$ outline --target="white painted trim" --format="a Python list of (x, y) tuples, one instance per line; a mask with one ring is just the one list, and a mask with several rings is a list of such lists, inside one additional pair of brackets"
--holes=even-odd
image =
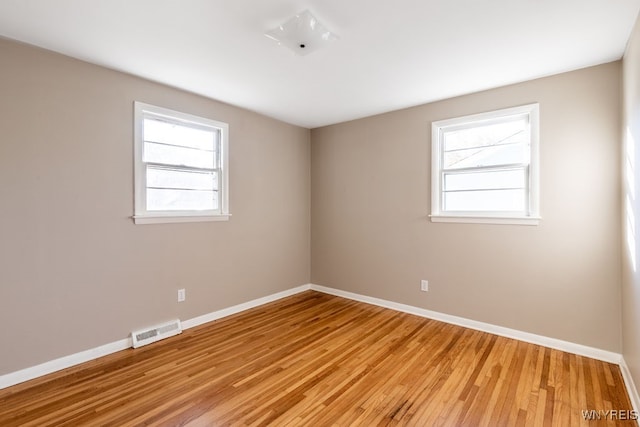
[[(542, 336), (486, 323), (385, 300), (318, 285), (306, 284), (197, 317), (181, 322), (184, 330), (216, 320), (290, 296), (309, 290), (312, 290), (374, 305), (452, 324), (544, 346), (619, 365), (632, 403), (636, 411), (640, 406), (640, 398), (627, 366), (621, 354)], [(120, 340), (14, 372), (0, 376), (0, 389), (2, 389), (64, 369), (120, 351), (130, 348), (133, 341), (129, 338)]]
[(640, 411), (640, 397), (627, 364), (624, 358), (622, 356), (619, 364), (624, 381), (627, 392), (634, 410)]
[(519, 225), (529, 225), (534, 226), (539, 225), (541, 218), (539, 217), (489, 217), (467, 216), (459, 215), (461, 216), (449, 215), (430, 215), (431, 222), (456, 223), (494, 224)]
[[(539, 103), (530, 104), (431, 122), (431, 216), (431, 222), (445, 222), (499, 224), (538, 225), (540, 208), (539, 203)], [(450, 130), (458, 130), (476, 127), (481, 124), (500, 122), (514, 116), (528, 116), (529, 126), (530, 157), (529, 162), (529, 177), (527, 185), (527, 190), (529, 201), (526, 214), (525, 212), (515, 218), (511, 218), (507, 215), (495, 215), (502, 212), (460, 212), (444, 211), (442, 206), (443, 180), (442, 174), (443, 166), (444, 132)], [(497, 168), (504, 165), (496, 165)]]
[(154, 224), (175, 223), (198, 222), (228, 221), (232, 215), (228, 214), (226, 215), (195, 215), (173, 216), (166, 216), (162, 215), (156, 216), (147, 215), (139, 216), (135, 215), (132, 217), (135, 224)]
[(317, 291), (386, 308), (452, 324), (501, 336), (535, 344), (615, 364), (620, 364), (622, 358), (620, 354), (600, 349), (521, 331), (451, 315), (416, 307), (399, 303), (376, 298), (318, 285), (311, 284), (311, 290)]
[[(137, 101), (134, 101), (134, 182), (135, 191), (133, 220), (135, 224), (148, 224), (217, 221), (226, 221), (230, 219), (229, 196), (229, 127), (227, 123)], [(146, 201), (147, 193), (146, 172), (148, 164), (143, 161), (144, 133), (143, 122), (146, 116), (162, 117), (174, 123), (180, 123), (186, 126), (193, 126), (203, 129), (217, 129), (220, 133), (220, 149), (217, 168), (219, 172), (218, 180), (220, 184), (218, 189), (219, 201), (219, 207), (215, 210), (196, 211), (192, 210), (178, 211), (147, 211)], [(178, 164), (171, 167), (182, 168)], [(213, 166), (211, 170), (217, 169)]]
[(278, 300), (298, 293), (306, 291), (311, 289), (311, 285), (307, 284), (264, 297), (256, 299), (210, 313), (182, 322), (183, 329), (187, 329), (228, 316)]
[[(0, 390), (20, 383), (105, 356), (132, 347), (132, 338), (128, 337), (114, 342), (53, 360), (34, 366), (0, 376)], [(311, 284), (306, 284), (244, 303), (220, 310), (181, 322), (183, 331), (187, 329), (234, 314), (311, 289)]]
[(87, 350), (53, 360), (31, 367), (0, 376), (0, 389), (5, 388), (61, 370), (105, 356), (131, 347), (132, 341), (130, 337), (125, 339), (120, 340)]

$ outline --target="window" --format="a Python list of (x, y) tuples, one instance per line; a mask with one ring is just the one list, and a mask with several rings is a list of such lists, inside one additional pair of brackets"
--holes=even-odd
[(228, 220), (229, 216), (228, 205), (228, 124), (141, 103), (135, 102), (135, 211), (134, 220), (136, 224), (153, 223)]
[(538, 132), (539, 110), (538, 104), (523, 106), (469, 116), (433, 122), (432, 127), (432, 222), (465, 222), (523, 224), (535, 225), (539, 222), (538, 201)]

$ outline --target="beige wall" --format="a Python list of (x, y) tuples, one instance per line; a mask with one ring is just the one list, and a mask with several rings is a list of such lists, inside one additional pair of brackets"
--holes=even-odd
[(636, 384), (640, 385), (640, 244), (640, 131), (640, 18), (636, 23), (623, 60), (623, 145), (622, 155), (624, 191), (623, 206), (623, 249), (622, 312), (623, 355)]
[[(128, 337), (129, 331), (174, 318), (187, 319), (310, 282), (309, 131), (211, 100), (7, 40), (0, 41), (0, 247), (0, 375)], [(137, 100), (230, 123), (230, 200), (232, 219), (226, 222), (154, 225), (134, 225), (130, 218), (133, 213), (133, 102)], [(175, 300), (178, 287), (187, 288), (187, 301), (179, 304)]]
[[(341, 124), (312, 130), (312, 185), (312, 283), (332, 287), (616, 352), (621, 351), (620, 322), (620, 216), (619, 141), (621, 64), (617, 62)], [(432, 121), (525, 104), (540, 102), (541, 126), (541, 225), (525, 226), (431, 223), (426, 215), (430, 212), (430, 129)], [(420, 278), (430, 280), (429, 293), (419, 292)]]
[[(620, 321), (621, 198), (619, 189), (621, 64), (617, 62), (311, 131), (292, 126), (215, 101), (0, 38), (0, 225), (0, 323), (0, 343), (0, 370), (0, 375), (127, 337), (131, 330), (176, 317), (185, 319), (311, 282), (608, 350), (621, 352)], [(541, 223), (538, 227), (433, 223), (428, 221), (430, 197), (430, 126), (432, 121), (539, 101), (541, 114)], [(135, 226), (130, 218), (133, 212), (132, 115), (137, 100), (230, 123), (231, 218), (229, 222)], [(640, 374), (640, 343), (637, 339), (640, 274), (631, 274), (627, 262), (625, 271), (624, 352), (637, 379)], [(625, 60), (627, 118), (638, 109), (638, 28)], [(176, 290), (187, 288), (187, 302), (176, 303)], [(419, 292), (419, 279), (430, 280), (430, 292)]]

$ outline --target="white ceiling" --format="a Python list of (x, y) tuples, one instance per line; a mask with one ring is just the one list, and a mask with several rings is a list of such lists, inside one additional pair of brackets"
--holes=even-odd
[[(203, 95), (308, 128), (326, 125), (620, 59), (640, 8), (640, 0), (54, 0), (0, 0), (0, 35)], [(308, 8), (327, 28), (341, 37), (330, 46), (306, 56), (296, 56), (262, 34)]]

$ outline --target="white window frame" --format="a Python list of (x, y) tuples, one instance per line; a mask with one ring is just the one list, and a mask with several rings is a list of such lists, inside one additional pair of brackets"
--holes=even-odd
[[(231, 216), (229, 212), (229, 189), (228, 158), (229, 128), (227, 123), (221, 122), (136, 101), (134, 105), (134, 170), (135, 192), (135, 213), (133, 217), (135, 224), (147, 224), (216, 221), (226, 221)], [(143, 120), (147, 116), (164, 117), (170, 121), (218, 129), (220, 133), (220, 147), (218, 171), (219, 186), (218, 191), (219, 209), (213, 210), (147, 211), (146, 206), (146, 175), (147, 163), (143, 162), (144, 138)]]
[[(432, 122), (432, 150), (431, 195), (431, 222), (481, 223), (498, 224), (538, 225), (541, 218), (539, 211), (539, 103), (526, 105)], [(528, 210), (522, 214), (510, 212), (496, 211), (491, 212), (481, 211), (470, 211), (464, 212), (443, 210), (443, 156), (444, 136), (447, 131), (477, 126), (491, 122), (499, 122), (514, 116), (527, 116), (529, 121), (530, 153), (530, 160), (527, 168), (528, 174), (527, 184), (528, 188)]]

